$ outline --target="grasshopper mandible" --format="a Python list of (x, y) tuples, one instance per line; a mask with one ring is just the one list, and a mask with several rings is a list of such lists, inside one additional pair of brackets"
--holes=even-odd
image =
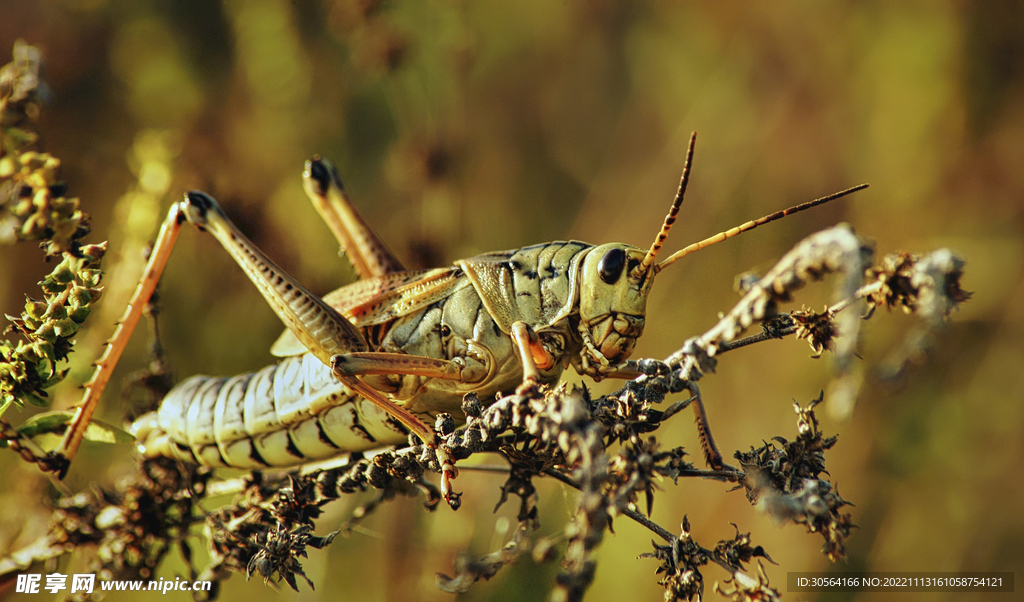
[[(241, 234), (211, 197), (195, 191), (170, 208), (142, 279), (102, 358), (58, 453), (72, 458), (97, 400), (160, 275), (184, 221), (212, 234), (239, 264), (288, 328), (271, 349), (284, 360), (255, 373), (226, 378), (190, 377), (172, 389), (157, 411), (141, 417), (132, 425), (143, 455), (172, 457), (204, 465), (249, 468), (288, 466), (404, 442), (410, 432), (434, 449), (442, 469), (442, 491), (448, 499), (451, 479), (458, 473), (428, 422), (442, 412), (460, 416), (463, 397), (472, 392), (485, 401), (521, 385), (554, 384), (569, 365), (591, 378), (635, 378), (641, 374), (636, 362), (628, 359), (644, 329), (647, 299), (656, 274), (685, 255), (773, 220), (832, 200), (862, 187), (853, 188), (754, 220), (689, 246), (655, 263), (682, 203), (693, 159), (695, 136), (691, 139), (678, 192), (654, 243), (646, 250), (617, 242), (598, 246), (576, 241), (552, 242), (460, 260), (447, 268), (408, 272), (353, 208), (332, 165), (318, 157), (307, 162), (304, 178), (305, 189), (362, 279), (319, 298), (289, 276)], [(720, 468), (722, 459), (702, 427), (702, 441), (709, 464)], [(693, 405), (699, 420), (704, 420), (699, 400)]]

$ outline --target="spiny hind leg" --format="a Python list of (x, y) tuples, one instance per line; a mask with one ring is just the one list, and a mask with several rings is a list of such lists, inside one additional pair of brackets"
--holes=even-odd
[(353, 325), (335, 309), (313, 294), (258, 249), (227, 217), (211, 197), (195, 191), (186, 193), (183, 200), (171, 207), (157, 237), (157, 241), (118, 327), (96, 364), (96, 370), (85, 386), (85, 391), (74, 418), (54, 455), (60, 467), (58, 471), (62, 477), (75, 456), (96, 405), (148, 301), (152, 297), (172, 251), (182, 224), (186, 220), (202, 230), (209, 231), (234, 260), (240, 265), (273, 310), (304, 346), (327, 365), (334, 354), (368, 350), (367, 342)]
[(334, 308), (312, 293), (277, 265), (239, 231), (227, 217), (213, 198), (201, 192), (189, 192), (180, 204), (182, 212), (193, 225), (212, 234), (243, 270), (281, 320), (310, 352), (326, 365), (330, 365), (331, 357), (335, 355), (368, 350), (368, 346), (360, 331)]
[[(442, 468), (442, 489), (449, 504), (458, 498), (450, 489), (450, 480), (458, 475), (450, 455), (438, 445), (435, 431), (416, 416), (358, 378), (358, 374), (406, 374), (458, 380), (465, 379), (457, 364), (433, 358), (414, 358), (417, 362), (409, 363), (410, 357), (398, 358), (371, 352), (358, 329), (328, 304), (308, 291), (277, 266), (241, 234), (222, 212), (213, 199), (201, 193), (188, 193), (183, 210), (189, 221), (213, 234), (246, 272), (275, 312), (310, 352), (331, 368), (335, 376), (353, 390), (392, 415), (429, 446), (434, 448)], [(382, 249), (386, 253), (375, 261), (373, 270), (393, 270), (400, 267), (383, 245), (375, 246), (371, 244), (366, 253), (372, 256)], [(361, 225), (353, 229), (378, 240), (352, 210)], [(333, 182), (326, 192), (342, 193), (339, 183)], [(363, 362), (358, 368), (350, 368), (352, 362)], [(344, 367), (346, 356), (350, 361), (350, 366)], [(315, 171), (311, 163), (310, 174)]]
[(303, 177), (305, 192), (330, 229), (362, 280), (406, 270), (387, 246), (365, 221), (349, 200), (335, 167), (326, 159), (316, 156), (307, 161)]
[(171, 207), (163, 223), (140, 280), (123, 315), (95, 367), (92, 377), (83, 386), (83, 396), (59, 446), (52, 454), (55, 470), (60, 478), (64, 477), (71, 461), (75, 456), (100, 398), (120, 357), (146, 306), (152, 296), (172, 250), (185, 217), (179, 202)]
[[(85, 391), (61, 444), (53, 454), (55, 470), (62, 477), (76, 453), (100, 397), (165, 268), (183, 222), (187, 220), (200, 229), (210, 232), (243, 269), (273, 310), (304, 346), (328, 366), (332, 356), (352, 352), (366, 351), (368, 347), (359, 330), (333, 308), (308, 290), (278, 266), (240, 232), (227, 217), (213, 198), (199, 192), (190, 192), (168, 212), (139, 283), (120, 322), (97, 364), (92, 378), (84, 385)], [(354, 241), (346, 248), (365, 262), (365, 275), (376, 275), (401, 270), (401, 265), (348, 203), (337, 177), (328, 163), (312, 161), (308, 170), (307, 191), (323, 201), (322, 214), (332, 213), (337, 216), (338, 230)], [(423, 436), (422, 422), (416, 420), (414, 431)]]
[(368, 346), (357, 328), (328, 304), (309, 291), (272, 261), (239, 231), (237, 227), (228, 219), (214, 199), (200, 192), (190, 192), (171, 208), (162, 226), (147, 266), (125, 313), (99, 361), (93, 376), (85, 385), (85, 392), (74, 417), (54, 458), (61, 461), (58, 471), (62, 476), (76, 453), (99, 398), (109, 381), (110, 376), (159, 280), (184, 221), (188, 221), (200, 229), (210, 232), (243, 269), (273, 310), (305, 347), (327, 365), (336, 354), (368, 350)]

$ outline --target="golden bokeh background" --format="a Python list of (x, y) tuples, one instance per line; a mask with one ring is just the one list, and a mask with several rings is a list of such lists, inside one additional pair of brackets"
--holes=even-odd
[[(300, 190), (302, 161), (317, 152), (335, 161), (358, 208), (410, 266), (434, 266), (479, 253), (564, 238), (649, 245), (675, 191), (690, 131), (699, 132), (693, 176), (671, 249), (758, 216), (865, 181), (870, 190), (778, 223), (687, 258), (660, 276), (648, 308), (648, 331), (634, 355), (663, 358), (734, 304), (733, 277), (750, 269), (763, 271), (803, 236), (845, 220), (874, 242), (879, 254), (950, 247), (968, 261), (964, 287), (976, 293), (901, 380), (877, 380), (915, 318), (881, 313), (865, 324), (861, 365), (870, 378), (849, 421), (822, 415), (824, 431), (841, 435), (827, 463), (858, 524), (840, 571), (1019, 571), (1024, 564), (1024, 443), (1024, 7), (1011, 0), (981, 3), (941, 1), (797, 3), (429, 0), (226, 0), (222, 1), (0, 0), (0, 53), (21, 38), (44, 51), (49, 97), (38, 124), (43, 148), (64, 160), (64, 177), (93, 219), (91, 241), (109, 240), (105, 297), (73, 353), (72, 384), (55, 391), (57, 404), (71, 404), (141, 271), (142, 253), (170, 204), (189, 188), (209, 192), (259, 245), (314, 292), (324, 293), (352, 280), (351, 270)], [(467, 472), (456, 483), (465, 493), (463, 509), (424, 513), (419, 500), (399, 499), (304, 563), (317, 591), (281, 592), (284, 600), (449, 600), (432, 584), (463, 549), (479, 555), (500, 547), (514, 521), (514, 503), (492, 514), (501, 477)], [(161, 287), (161, 332), (176, 374), (250, 372), (271, 361), (267, 350), (282, 326), (212, 239), (185, 230)], [(727, 455), (775, 435), (794, 436), (793, 399), (806, 403), (829, 385), (830, 357), (813, 360), (805, 343), (786, 339), (731, 353), (701, 384), (717, 439)], [(721, 483), (686, 480), (658, 494), (653, 519), (674, 531), (687, 514), (697, 540), (707, 546), (732, 535), (734, 522), (780, 564), (767, 567), (773, 585), (785, 591), (787, 571), (830, 570), (817, 535), (774, 523)], [(598, 550), (598, 573), (587, 600), (659, 600), (655, 561), (635, 557), (650, 550), (651, 533), (621, 518)], [(45, 495), (35, 473), (6, 454), (0, 461), (0, 543), (42, 527), (45, 512), (24, 502)], [(545, 600), (558, 568), (523, 559), (458, 600)], [(15, 315), (47, 269), (31, 243), (0, 249), (0, 310)], [(67, 480), (76, 490), (132, 471), (129, 450), (87, 445)], [(574, 493), (546, 481), (541, 486), (542, 534), (557, 532), (572, 514)], [(277, 595), (262, 584), (236, 575), (224, 586), (223, 601)], [(663, 444), (699, 450), (688, 416), (660, 430)], [(137, 333), (113, 382), (147, 365), (147, 335)], [(357, 500), (342, 500), (318, 524), (322, 535), (342, 522)], [(125, 412), (114, 385), (103, 401), (102, 417), (117, 423)], [(787, 595), (785, 599), (882, 600), (891, 594)], [(828, 283), (807, 290), (796, 300), (819, 308), (833, 294)], [(990, 599), (981, 594), (916, 594), (922, 601)], [(726, 574), (707, 568), (708, 590)], [(164, 576), (182, 573), (181, 561), (170, 560)]]

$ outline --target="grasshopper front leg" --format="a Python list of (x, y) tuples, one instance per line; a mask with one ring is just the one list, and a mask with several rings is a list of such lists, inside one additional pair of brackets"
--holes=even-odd
[(537, 333), (528, 325), (520, 320), (511, 325), (511, 337), (515, 341), (523, 370), (523, 386), (528, 387), (537, 385), (540, 381), (540, 370), (549, 368), (554, 365), (555, 359), (543, 346)]

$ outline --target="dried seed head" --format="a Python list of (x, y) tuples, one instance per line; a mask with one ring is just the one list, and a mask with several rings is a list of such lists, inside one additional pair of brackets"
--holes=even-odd
[(840, 334), (834, 323), (834, 313), (827, 307), (820, 313), (814, 312), (805, 306), (801, 310), (793, 311), (790, 316), (796, 326), (795, 337), (808, 341), (814, 353), (814, 357), (818, 357), (826, 350), (834, 349), (834, 338)]

